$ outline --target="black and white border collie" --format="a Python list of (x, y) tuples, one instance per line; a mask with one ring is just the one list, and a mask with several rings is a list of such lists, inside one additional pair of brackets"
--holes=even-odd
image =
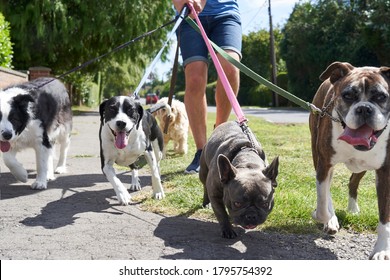
[(132, 180), (130, 188), (131, 191), (140, 190), (141, 188), (138, 176), (138, 170), (135, 163), (143, 154), (150, 167), (151, 171), (153, 195), (155, 199), (161, 199), (165, 196), (161, 182), (159, 163), (162, 157), (163, 145), (163, 138), (162, 133), (154, 117), (132, 98), (124, 96), (117, 96), (104, 101), (100, 105), (101, 124), (99, 134), (100, 144), (101, 166), (103, 172), (108, 180), (112, 185), (115, 191), (118, 201), (123, 205), (127, 205), (131, 202), (131, 198), (130, 194), (116, 175), (113, 165), (128, 166), (132, 169)]
[(23, 165), (16, 160), (16, 153), (26, 148), (34, 148), (36, 155), (36, 159), (37, 173), (36, 180), (31, 186), (32, 189), (47, 189), (47, 180), (54, 180), (53, 151), (53, 145), (58, 141), (60, 145), (60, 155), (57, 167), (55, 173), (64, 173), (66, 170), (66, 159), (67, 153), (70, 143), (70, 138), (72, 126), (72, 116), (71, 105), (67, 91), (64, 85), (59, 81), (52, 78), (40, 78), (35, 80), (7, 88), (0, 92), (0, 149), (3, 155), (4, 163), (16, 179), (22, 182), (27, 182), (28, 174)]

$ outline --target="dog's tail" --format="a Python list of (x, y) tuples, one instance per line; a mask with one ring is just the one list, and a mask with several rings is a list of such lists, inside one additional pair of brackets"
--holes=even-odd
[(155, 104), (146, 110), (153, 114), (154, 113), (162, 109), (165, 109), (167, 111), (167, 115), (170, 115), (171, 113), (171, 108), (168, 104), (164, 103), (157, 103)]

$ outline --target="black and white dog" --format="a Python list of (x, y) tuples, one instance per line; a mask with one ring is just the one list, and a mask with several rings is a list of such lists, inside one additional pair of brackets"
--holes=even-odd
[(122, 166), (130, 166), (132, 169), (132, 181), (130, 191), (141, 190), (137, 168), (134, 164), (140, 156), (144, 155), (151, 169), (153, 194), (155, 199), (162, 199), (164, 195), (160, 177), (159, 163), (162, 157), (163, 145), (163, 136), (154, 117), (132, 98), (123, 96), (116, 96), (102, 102), (99, 109), (101, 117), (101, 123), (99, 135), (100, 141), (100, 146), (101, 164), (102, 170), (108, 180), (112, 185), (115, 191), (118, 201), (123, 205), (129, 205), (131, 198), (130, 194), (116, 175), (113, 165), (115, 163)]
[(64, 85), (59, 81), (52, 78), (40, 78), (35, 80), (8, 88), (0, 92), (0, 149), (3, 154), (4, 163), (8, 167), (15, 178), (22, 182), (26, 182), (28, 175), (22, 164), (17, 161), (16, 157), (16, 153), (26, 148), (34, 148), (36, 155), (37, 176), (36, 180), (31, 186), (32, 189), (47, 189), (47, 180), (54, 180), (53, 151), (53, 145), (58, 141), (60, 145), (60, 155), (57, 167), (55, 173), (64, 173), (66, 170), (66, 159), (67, 153), (70, 143), (70, 136), (72, 128), (72, 116), (71, 105), (67, 91)]

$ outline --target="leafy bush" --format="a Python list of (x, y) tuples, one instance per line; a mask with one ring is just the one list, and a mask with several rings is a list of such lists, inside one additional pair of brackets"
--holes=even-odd
[(10, 26), (8, 22), (5, 19), (2, 13), (0, 13), (0, 66), (8, 68), (11, 68), (11, 64), (13, 55), (12, 44), (10, 38)]

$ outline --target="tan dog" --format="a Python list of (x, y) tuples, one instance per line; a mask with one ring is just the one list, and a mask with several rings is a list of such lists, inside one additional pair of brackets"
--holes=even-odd
[(330, 188), (333, 169), (337, 163), (343, 163), (353, 172), (349, 184), (349, 201), (348, 210), (352, 212), (358, 212), (357, 193), (359, 182), (367, 170), (375, 170), (379, 213), (378, 238), (369, 259), (390, 259), (390, 151), (389, 138), (390, 128), (389, 124), (390, 110), (390, 68), (386, 67), (377, 68), (373, 67), (366, 67), (356, 68), (347, 63), (334, 62), (321, 74), (320, 79), (324, 81), (317, 91), (313, 101), (314, 105), (326, 112), (323, 116), (311, 113), (309, 119), (312, 141), (312, 151), (314, 164), (316, 171), (317, 195), (317, 208), (313, 213), (313, 218), (324, 224), (324, 231), (334, 235), (339, 229), (339, 224), (332, 203)]
[[(166, 156), (167, 146), (169, 141), (172, 140), (174, 144), (174, 152), (178, 154), (186, 154), (188, 150), (188, 146), (187, 142), (188, 138), (189, 123), (184, 103), (173, 98), (171, 106), (168, 105), (168, 98), (164, 97), (157, 102), (151, 109), (154, 115), (158, 120), (160, 128), (164, 132), (165, 127), (169, 116), (169, 123), (167, 133), (163, 133), (164, 141), (164, 148), (163, 155)], [(161, 105), (166, 105), (154, 112), (153, 107), (161, 107)]]

